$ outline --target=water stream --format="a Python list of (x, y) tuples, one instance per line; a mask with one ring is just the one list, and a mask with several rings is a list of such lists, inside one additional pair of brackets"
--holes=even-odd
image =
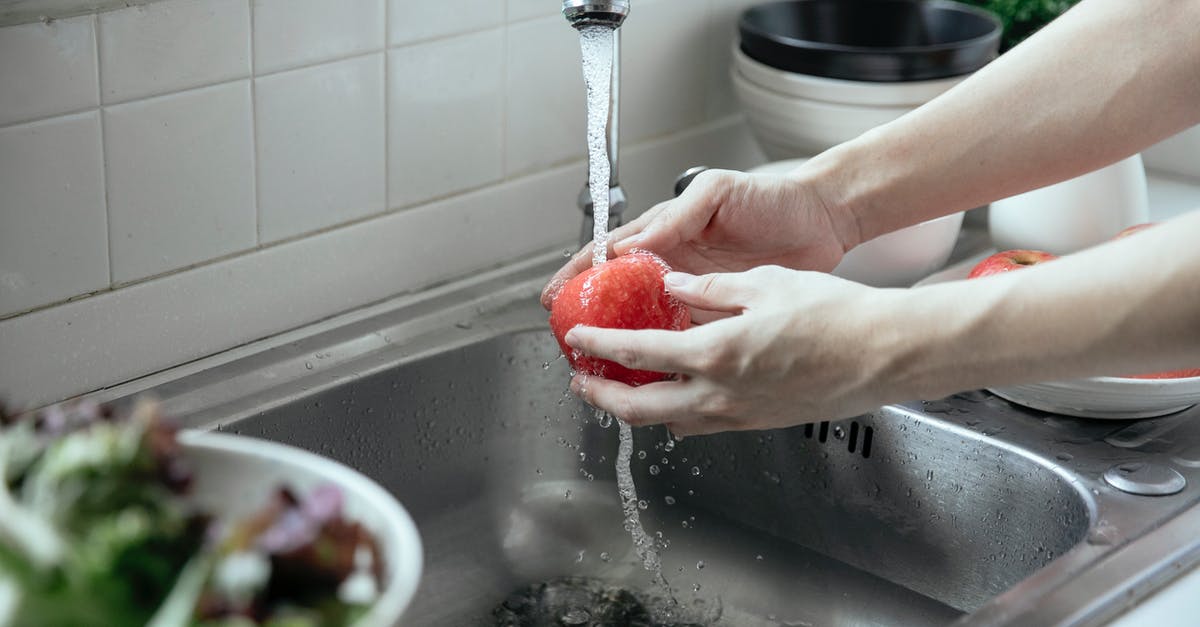
[[(580, 29), (582, 62), (587, 94), (587, 137), (589, 160), (589, 190), (593, 206), (593, 266), (606, 262), (611, 174), (606, 130), (610, 114), (611, 79), (613, 63), (615, 30), (602, 26)], [(661, 561), (653, 541), (645, 532), (640, 522), (637, 494), (630, 467), (633, 446), (631, 427), (619, 419), (619, 446), (616, 464), (617, 481), (624, 514), (625, 527), (631, 534), (635, 548), (644, 568), (652, 573), (655, 584), (671, 599), (670, 588), (662, 574)]]

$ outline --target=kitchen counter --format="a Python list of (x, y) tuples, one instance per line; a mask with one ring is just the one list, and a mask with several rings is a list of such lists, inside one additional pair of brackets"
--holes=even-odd
[[(1137, 607), (1110, 623), (1110, 627), (1140, 627), (1146, 625), (1155, 625), (1159, 627), (1171, 627), (1176, 625), (1195, 624), (1196, 612), (1200, 610), (1200, 567), (1183, 575)], [(1164, 221), (1200, 207), (1200, 182), (1154, 173), (1149, 175), (1150, 212), (1152, 221)]]

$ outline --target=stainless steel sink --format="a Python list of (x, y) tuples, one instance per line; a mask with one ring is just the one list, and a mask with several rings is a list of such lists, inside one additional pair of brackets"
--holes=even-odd
[[(645, 527), (670, 543), (662, 552), (664, 571), (684, 615), (716, 620), (719, 625), (1070, 625), (1103, 623), (1200, 559), (1200, 410), (1141, 422), (1085, 421), (1025, 410), (980, 391), (950, 398), (885, 407), (866, 416), (775, 431), (724, 434), (672, 443), (660, 427), (636, 431), (634, 468)], [(558, 258), (543, 258), (366, 310), (293, 334), (288, 342), (242, 349), (240, 357), (104, 392), (97, 396), (122, 403), (148, 387), (191, 427), (219, 429), (289, 443), (338, 459), (370, 475), (398, 496), (419, 523), (427, 551), (426, 576), (405, 625), (493, 625), (492, 610), (524, 585), (565, 576), (590, 577), (661, 598), (638, 563), (622, 521), (613, 471), (617, 433), (566, 392), (567, 373), (534, 296)], [(1101, 477), (1108, 470), (1133, 482), (1158, 470), (1177, 472), (1187, 486), (1171, 496), (1144, 496), (1117, 490)]]

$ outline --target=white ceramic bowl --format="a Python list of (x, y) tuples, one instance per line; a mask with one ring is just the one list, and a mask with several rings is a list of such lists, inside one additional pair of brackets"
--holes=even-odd
[[(1119, 377), (1096, 377), (1080, 380), (1025, 384), (988, 388), (996, 395), (1017, 404), (1043, 411), (1078, 417), (1101, 419), (1130, 419), (1156, 417), (1180, 411), (1200, 402), (1200, 377), (1177, 379), (1139, 379)], [(966, 280), (971, 268), (996, 250), (989, 250), (945, 269), (920, 281), (919, 286), (951, 281)]]
[[(859, 245), (847, 253), (832, 273), (837, 276), (875, 287), (906, 287), (940, 269), (947, 262), (957, 240), (963, 218), (961, 211), (894, 231)], [(806, 159), (791, 159), (767, 164), (751, 170), (756, 173), (785, 173), (804, 163)]]
[(304, 493), (321, 484), (331, 483), (341, 488), (345, 501), (345, 516), (365, 526), (375, 536), (385, 563), (385, 576), (378, 599), (356, 627), (390, 627), (398, 625), (418, 586), (423, 562), (422, 547), (416, 524), (390, 493), (363, 475), (337, 462), (300, 449), (272, 442), (227, 434), (184, 430), (179, 435), (183, 456), (195, 470), (192, 497), (201, 507), (222, 517), (244, 517), (256, 512), (278, 486), (285, 485)]
[(795, 96), (784, 95), (753, 83), (735, 69), (731, 75), (735, 93), (747, 118), (750, 127), (767, 156), (773, 159), (813, 156), (833, 146), (849, 140), (877, 126), (893, 121), (916, 107), (910, 106), (878, 106), (836, 103)]
[(762, 63), (746, 55), (736, 42), (733, 47), (733, 66), (749, 82), (782, 95), (840, 104), (878, 106), (895, 106), (916, 107), (943, 93), (964, 80), (966, 76), (924, 81), (884, 82), (855, 81), (814, 76), (781, 70)]

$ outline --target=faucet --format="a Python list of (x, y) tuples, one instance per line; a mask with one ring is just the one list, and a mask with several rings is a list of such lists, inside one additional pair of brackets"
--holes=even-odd
[[(612, 230), (621, 224), (623, 212), (627, 205), (626, 196), (618, 181), (619, 115), (620, 37), (619, 27), (630, 12), (630, 0), (563, 0), (562, 13), (572, 27), (579, 29), (591, 26), (606, 26), (614, 29), (614, 41), (609, 116), (606, 127), (607, 149), (610, 167), (610, 204), (608, 230)], [(577, 202), (584, 215), (579, 244), (584, 245), (593, 238), (594, 212), (586, 177)]]

